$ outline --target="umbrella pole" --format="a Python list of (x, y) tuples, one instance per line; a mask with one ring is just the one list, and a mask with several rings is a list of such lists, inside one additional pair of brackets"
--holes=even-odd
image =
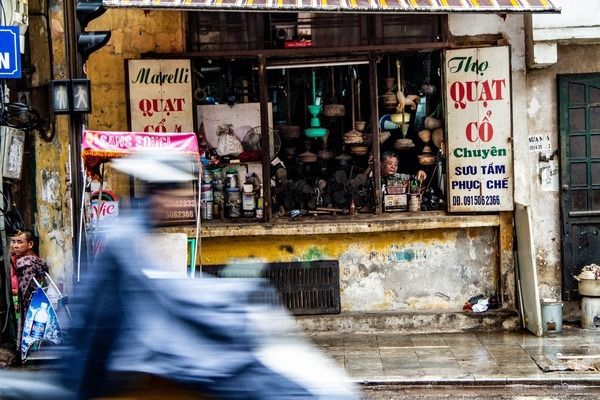
[[(191, 273), (191, 277), (195, 279), (195, 267), (197, 263), (198, 258), (198, 254), (201, 250), (201, 242), (200, 244), (201, 237), (200, 233), (201, 229), (201, 178), (200, 180), (201, 172), (201, 163), (200, 166), (199, 176), (197, 189), (196, 214), (195, 244), (193, 263), (194, 269)], [(198, 276), (202, 277), (202, 262), (200, 257), (199, 269), (200, 275)]]
[[(81, 177), (83, 178), (80, 206), (79, 223), (78, 230), (79, 230), (78, 234), (77, 257), (77, 283), (81, 282), (80, 281), (81, 275), (81, 265), (82, 239), (83, 235), (82, 235), (84, 228), (85, 202), (85, 187), (86, 175), (84, 172)], [(81, 165), (82, 170), (84, 170), (83, 164), (83, 160), (82, 158)]]

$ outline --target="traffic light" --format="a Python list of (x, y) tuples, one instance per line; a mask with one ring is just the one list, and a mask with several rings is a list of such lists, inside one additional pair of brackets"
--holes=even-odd
[(84, 0), (82, 1), (78, 1), (76, 7), (76, 14), (80, 27), (80, 31), (77, 42), (77, 48), (82, 57), (84, 62), (88, 59), (89, 55), (103, 46), (108, 42), (111, 36), (111, 31), (99, 31), (85, 32), (84, 30), (88, 23), (94, 19), (102, 15), (106, 10), (103, 6), (101, 0)]

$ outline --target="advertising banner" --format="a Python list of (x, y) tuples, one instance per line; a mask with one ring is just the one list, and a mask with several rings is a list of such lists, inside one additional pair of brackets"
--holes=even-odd
[(447, 123), (449, 212), (478, 212), (509, 211), (513, 209), (513, 175), (510, 72), (510, 54), (508, 46), (452, 50), (445, 52), (445, 66)]
[(30, 348), (35, 342), (42, 340), (47, 340), (57, 344), (61, 344), (63, 340), (63, 335), (59, 323), (58, 318), (51, 301), (42, 288), (38, 287), (33, 296), (26, 315), (24, 320), (22, 337), (21, 342), (21, 357), (24, 361)]

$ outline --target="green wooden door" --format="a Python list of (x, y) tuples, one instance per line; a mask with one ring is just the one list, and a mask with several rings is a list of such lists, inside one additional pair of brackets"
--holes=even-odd
[(582, 266), (593, 262), (600, 264), (600, 74), (590, 74), (588, 75), (566, 75), (558, 77), (559, 95), (559, 112), (561, 163), (561, 203), (562, 225), (563, 299), (568, 300), (578, 297), (577, 282), (571, 277), (578, 274)]

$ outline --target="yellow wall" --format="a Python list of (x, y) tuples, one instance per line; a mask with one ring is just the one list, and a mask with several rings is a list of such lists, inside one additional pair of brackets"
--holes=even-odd
[[(286, 236), (267, 236), (224, 238), (202, 238), (202, 264), (226, 264), (233, 260), (256, 259), (267, 262), (281, 262), (304, 261), (338, 259), (352, 247), (359, 249), (363, 252), (368, 253), (388, 254), (392, 251), (394, 244), (429, 246), (436, 244), (456, 241), (457, 230), (424, 230), (420, 231), (404, 231), (389, 233), (350, 234), (334, 235), (310, 235)], [(476, 235), (477, 229), (467, 229), (468, 235)]]
[[(91, 84), (93, 113), (88, 116), (87, 128), (98, 130), (127, 130), (127, 121), (125, 72), (125, 59), (138, 58), (145, 52), (170, 53), (183, 51), (185, 44), (184, 13), (172, 11), (152, 11), (111, 9), (88, 25), (87, 31), (110, 30), (113, 34), (108, 44), (91, 55), (87, 63), (87, 74)], [(71, 221), (71, 189), (69, 173), (69, 116), (58, 114), (55, 118), (55, 138), (50, 142), (45, 142), (36, 135), (36, 187), (38, 210), (36, 221), (40, 239), (40, 255), (49, 261), (52, 274), (59, 285), (69, 291), (71, 287), (71, 278), (75, 272), (72, 255), (71, 234), (72, 229), (77, 229), (78, 221)], [(65, 27), (62, 1), (57, 1), (49, 10), (52, 45), (52, 80), (69, 79), (65, 50)], [(43, 48), (44, 24), (34, 25), (29, 29), (34, 29), (36, 48)], [(128, 193), (127, 179), (111, 182), (110, 173), (108, 185), (123, 193)], [(37, 72), (43, 71), (46, 64), (44, 59), (35, 59)], [(36, 75), (35, 83), (44, 84), (42, 77)]]
[[(105, 14), (88, 25), (87, 30), (111, 30), (111, 38), (108, 44), (90, 56), (87, 66), (87, 73), (92, 85), (92, 113), (89, 117), (88, 130), (128, 131), (127, 104), (127, 86), (125, 80), (126, 59), (141, 58), (144, 53), (152, 52), (159, 53), (177, 53), (185, 50), (185, 14), (177, 11), (146, 11), (134, 9), (109, 9)], [(105, 176), (106, 181), (105, 185), (114, 192), (126, 202), (129, 191), (129, 179), (121, 174), (114, 174), (108, 169)]]

